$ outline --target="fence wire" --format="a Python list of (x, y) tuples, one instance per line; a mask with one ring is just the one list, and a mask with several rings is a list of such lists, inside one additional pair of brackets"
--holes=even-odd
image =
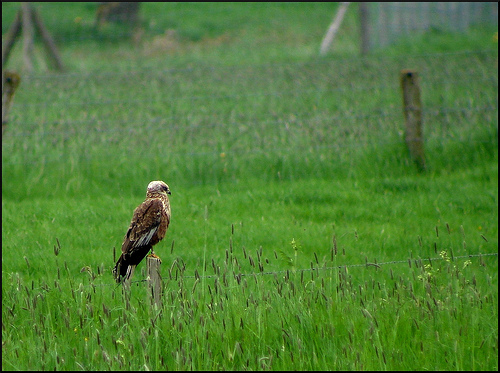
[[(452, 260), (473, 259), (488, 257), (498, 257), (498, 253), (486, 253), (482, 254), (473, 254), (454, 256), (451, 258), (436, 257), (420, 258), (412, 258), (382, 262), (369, 262), (354, 264), (347, 264), (335, 266), (329, 266), (325, 265), (316, 267), (312, 265), (310, 268), (290, 269), (275, 271), (266, 271), (246, 273), (240, 273), (233, 271), (232, 275), (243, 277), (270, 276), (274, 276), (288, 274), (318, 271), (347, 270), (351, 268), (372, 268), (381, 269), (386, 266), (390, 266), (402, 264), (407, 264), (411, 269), (412, 266), (420, 267), (426, 263), (431, 263), (434, 261)], [(222, 275), (215, 274), (211, 275), (185, 275), (181, 272), (180, 278), (187, 279), (207, 279), (220, 278)], [(105, 283), (95, 284), (93, 283), (88, 285), (82, 285), (85, 287), (120, 286), (115, 283)], [(148, 283), (148, 279), (130, 281), (132, 285), (138, 285), (142, 283)]]
[[(162, 147), (162, 141), (168, 139), (169, 145), (166, 156), (210, 155), (216, 158), (222, 153), (241, 157), (266, 153), (272, 158), (289, 153), (294, 149), (305, 149), (313, 153), (328, 149), (335, 153), (368, 146), (385, 147), (403, 142), (403, 113), (398, 74), (403, 67), (414, 66), (420, 74), (426, 140), (432, 142), (483, 143), (496, 141), (498, 129), (498, 71), (496, 50), (398, 57), (331, 60), (325, 59), (303, 63), (258, 65), (233, 67), (215, 66), (180, 69), (142, 69), (125, 72), (114, 72), (29, 75), (24, 79), (17, 93), (3, 141), (3, 166), (51, 164), (69, 156), (83, 163), (109, 158), (108, 151), (121, 157), (143, 156)], [(485, 131), (491, 135), (478, 137), (473, 134)]]

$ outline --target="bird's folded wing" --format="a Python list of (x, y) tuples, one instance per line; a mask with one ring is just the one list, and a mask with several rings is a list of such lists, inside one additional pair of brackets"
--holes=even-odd
[(131, 224), (125, 236), (122, 248), (122, 252), (128, 252), (134, 248), (148, 246), (152, 238), (157, 231), (161, 220), (161, 213), (163, 206), (161, 200), (157, 199), (149, 199), (138, 206), (134, 212)]

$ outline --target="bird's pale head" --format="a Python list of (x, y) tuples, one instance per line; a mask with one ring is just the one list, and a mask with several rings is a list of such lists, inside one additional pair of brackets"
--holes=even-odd
[(170, 195), (171, 193), (169, 187), (165, 182), (161, 181), (151, 181), (148, 185), (147, 190), (147, 194), (166, 194)]

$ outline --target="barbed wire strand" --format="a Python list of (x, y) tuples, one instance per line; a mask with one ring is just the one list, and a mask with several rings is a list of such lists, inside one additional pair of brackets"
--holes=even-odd
[[(434, 261), (467, 259), (489, 257), (498, 257), (498, 253), (485, 253), (483, 254), (472, 254), (456, 256), (452, 258), (441, 257), (417, 258), (410, 258), (402, 260), (398, 260), (383, 262), (367, 262), (363, 264), (349, 264), (334, 266), (325, 266), (296, 269), (290, 268), (290, 269), (275, 271), (267, 271), (247, 273), (237, 273), (233, 271), (233, 275), (242, 277), (257, 276), (264, 276), (291, 273), (296, 273), (316, 271), (337, 270), (352, 268), (367, 268), (374, 267), (378, 269), (382, 268), (384, 266), (400, 264), (407, 264), (411, 267), (412, 263), (419, 264), (427, 261), (429, 263)], [(183, 275), (182, 271), (180, 276), (184, 279), (204, 279), (219, 278), (222, 276), (217, 274), (211, 275)], [(87, 287), (118, 286), (116, 283), (112, 284), (105, 284), (95, 284), (81, 285)], [(135, 284), (136, 285), (150, 281), (147, 278), (142, 280), (131, 281), (131, 285)]]
[[(166, 95), (163, 100), (170, 101), (174, 96), (176, 101), (196, 101), (205, 100), (209, 101), (242, 99), (253, 97), (283, 97), (290, 95), (301, 96), (307, 94), (312, 94), (355, 93), (366, 92), (371, 93), (375, 90), (384, 90), (389, 89), (394, 90), (398, 85), (397, 78), (389, 83), (377, 84), (350, 85), (328, 88), (283, 89), (278, 91), (267, 91), (226, 94), (217, 93), (198, 95)], [(62, 99), (60, 90), (57, 91), (59, 101), (53, 100), (47, 100), (22, 103), (20, 102), (15, 105), (18, 107), (45, 106), (53, 108), (55, 106), (61, 105), (65, 107), (72, 106), (97, 106), (110, 105), (156, 103), (160, 101), (158, 95), (142, 97), (141, 99), (115, 100), (109, 99), (101, 99), (94, 97), (90, 99), (82, 99), (82, 91), (81, 86), (76, 92), (80, 101), (74, 102), (68, 102), (68, 96)], [(462, 77), (454, 77), (453, 80), (446, 76), (432, 77), (432, 80), (425, 80), (422, 84), (422, 89), (431, 88), (437, 84), (446, 83), (446, 86), (465, 84), (464, 89), (470, 88), (470, 83), (472, 79), (475, 83), (498, 83), (492, 76), (484, 76), (482, 73), (479, 77), (469, 74), (466, 79)], [(46, 97), (48, 92), (44, 91)]]
[[(10, 133), (10, 136), (27, 138), (35, 136), (50, 136), (63, 134), (68, 135), (77, 134), (88, 134), (93, 132), (106, 133), (124, 132), (128, 129), (137, 132), (155, 130), (162, 128), (169, 130), (207, 128), (227, 127), (223, 113), (212, 112), (203, 116), (196, 117), (197, 122), (209, 122), (201, 124), (172, 125), (167, 122), (177, 122), (181, 119), (188, 121), (184, 116), (178, 115), (150, 118), (146, 119), (151, 125), (143, 126), (144, 120), (134, 120), (125, 122), (127, 127), (114, 128), (103, 128), (102, 125), (109, 121), (95, 118), (85, 120), (57, 120), (33, 122), (24, 122), (22, 127), (35, 128), (32, 132), (23, 131)], [(304, 113), (299, 116), (295, 115), (294, 121), (304, 124), (326, 121), (331, 122), (343, 120), (354, 120), (374, 118), (381, 119), (401, 118), (401, 108), (383, 108), (360, 112), (351, 112), (333, 113), (321, 111)], [(428, 107), (423, 110), (423, 115), (432, 116), (451, 114), (498, 112), (498, 107), (493, 99), (490, 104), (470, 107), (456, 106), (457, 107), (441, 106)], [(285, 117), (279, 120), (273, 119), (248, 118), (246, 122), (230, 119), (229, 126), (245, 126), (257, 124), (264, 126), (271, 126), (287, 124), (291, 121)], [(40, 129), (46, 126), (66, 126), (71, 128), (61, 128), (46, 130)], [(13, 129), (21, 128), (13, 120)]]
[[(422, 60), (456, 57), (465, 57), (473, 55), (480, 56), (490, 54), (497, 55), (499, 50), (493, 49), (485, 49), (481, 50), (472, 50), (448, 52), (436, 53), (425, 53), (409, 55), (396, 56), (378, 55), (362, 56), (356, 55), (356, 56), (340, 58), (336, 57), (307, 62), (275, 62), (244, 65), (208, 65), (193, 67), (178, 67), (162, 69), (155, 69), (155, 73), (160, 76), (163, 74), (188, 73), (199, 71), (203, 72), (208, 71), (213, 72), (219, 70), (226, 72), (231, 72), (237, 70), (303, 67), (303, 66), (335, 64), (345, 65), (353, 62), (360, 63), (370, 62), (379, 63), (385, 63), (389, 61), (401, 62), (399, 61), (410, 62), (408, 59)], [(51, 80), (58, 79), (65, 80), (69, 77), (76, 77), (84, 80), (93, 77), (101, 78), (105, 77), (122, 76), (132, 76), (146, 73), (151, 74), (152, 66), (144, 66), (139, 68), (119, 71), (107, 70), (100, 70), (80, 72), (56, 73), (38, 73), (26, 74), (26, 81), (33, 80)]]

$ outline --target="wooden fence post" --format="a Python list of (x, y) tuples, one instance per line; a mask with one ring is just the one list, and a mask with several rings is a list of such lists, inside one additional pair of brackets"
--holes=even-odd
[(424, 149), (424, 142), (422, 124), (422, 111), (420, 95), (419, 79), (417, 71), (405, 69), (400, 72), (400, 78), (403, 97), (403, 108), (405, 119), (405, 139), (412, 161), (414, 161), (420, 171), (424, 171), (426, 167)]
[(13, 23), (11, 25), (6, 33), (5, 40), (2, 44), (2, 69), (6, 63), (16, 39), (19, 34), (21, 30), (22, 18), (22, 11), (18, 10)]
[(34, 20), (36, 26), (42, 38), (46, 51), (48, 55), (52, 60), (54, 65), (58, 71), (63, 71), (64, 67), (62, 61), (62, 59), (59, 53), (55, 43), (50, 33), (44, 25), (41, 17), (37, 10), (34, 7), (32, 10), (32, 16)]
[(28, 72), (31, 73), (33, 70), (33, 62), (34, 36), (34, 27), (32, 21), (32, 14), (30, 4), (26, 2), (21, 2), (22, 12), (22, 20), (23, 42), (23, 50), (24, 64)]
[(162, 279), (160, 273), (161, 260), (155, 256), (147, 256), (147, 272), (148, 288), (151, 301), (151, 304), (157, 306), (159, 309), (161, 306), (161, 301)]
[(48, 55), (52, 60), (57, 70), (62, 71), (64, 70), (63, 64), (55, 43), (52, 37), (47, 29), (44, 25), (41, 17), (37, 10), (31, 6), (30, 2), (23, 2), (17, 13), (15, 18), (6, 35), (5, 39), (5, 43), (2, 43), (2, 69), (6, 64), (9, 56), (17, 37), (22, 33), (23, 35), (23, 56), (25, 68), (28, 72), (32, 72), (34, 68), (33, 64), (34, 44), (34, 40), (35, 32), (38, 31), (42, 38), (43, 43)]
[(369, 25), (370, 17), (368, 8), (368, 4), (365, 2), (359, 2), (359, 12), (361, 32), (361, 55), (368, 55), (370, 48), (370, 29)]
[(341, 2), (336, 15), (322, 41), (320, 49), (320, 55), (325, 55), (328, 49), (332, 43), (344, 17), (350, 2)]

